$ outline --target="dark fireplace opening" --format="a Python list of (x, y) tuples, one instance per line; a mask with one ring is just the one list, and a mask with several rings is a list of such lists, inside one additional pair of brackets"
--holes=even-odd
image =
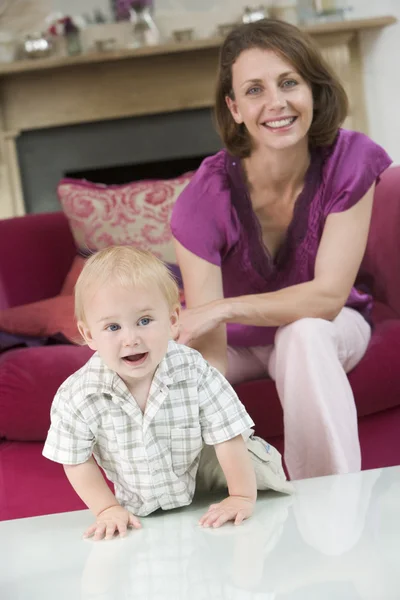
[(66, 176), (107, 185), (122, 184), (144, 179), (169, 179), (198, 168), (203, 158), (218, 151), (221, 147), (221, 142), (215, 130), (210, 109), (205, 108), (148, 115), (28, 131), (24, 131), (17, 139), (17, 149), (21, 175), (25, 207), (27, 212), (43, 212), (61, 209), (56, 192), (59, 181)]
[(196, 170), (206, 155), (158, 161), (150, 161), (145, 163), (100, 167), (92, 169), (77, 170), (65, 172), (65, 177), (77, 179), (84, 179), (93, 183), (99, 183), (108, 185), (117, 184), (126, 184), (135, 181), (157, 179), (171, 179), (179, 176), (187, 172)]

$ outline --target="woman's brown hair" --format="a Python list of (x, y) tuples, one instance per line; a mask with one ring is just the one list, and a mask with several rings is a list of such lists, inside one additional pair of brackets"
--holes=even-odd
[(309, 143), (311, 147), (331, 145), (335, 139), (338, 129), (346, 117), (348, 109), (348, 101), (346, 93), (338, 78), (323, 58), (317, 46), (309, 36), (293, 25), (275, 19), (263, 19), (252, 23), (240, 25), (228, 34), (220, 50), (219, 67), (215, 103), (215, 117), (218, 131), (228, 151), (232, 154), (241, 158), (249, 157), (251, 150), (251, 139), (244, 124), (236, 124), (226, 103), (226, 96), (234, 97), (232, 87), (232, 66), (243, 51), (255, 48), (271, 50), (286, 59), (311, 87), (314, 104), (313, 120), (309, 132)]

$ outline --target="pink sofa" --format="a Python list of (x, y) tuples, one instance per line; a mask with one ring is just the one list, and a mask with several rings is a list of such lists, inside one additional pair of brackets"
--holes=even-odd
[[(0, 520), (78, 509), (83, 507), (66, 480), (62, 467), (42, 458), (41, 452), (49, 421), (49, 410), (54, 393), (63, 380), (86, 361), (90, 354), (88, 348), (69, 345), (57, 345), (14, 349), (0, 354)], [(400, 464), (400, 166), (387, 170), (377, 188), (373, 217), (367, 252), (360, 275), (360, 284), (369, 285), (376, 299), (373, 318), (375, 326), (370, 346), (364, 358), (349, 376), (356, 400), (359, 416), (359, 427), (364, 469)], [(75, 255), (75, 247), (66, 219), (61, 211), (0, 221), (0, 308), (16, 306), (57, 295)], [(259, 380), (237, 385), (237, 392), (255, 421), (257, 432), (283, 451), (283, 424), (282, 413), (273, 382), (269, 380)]]

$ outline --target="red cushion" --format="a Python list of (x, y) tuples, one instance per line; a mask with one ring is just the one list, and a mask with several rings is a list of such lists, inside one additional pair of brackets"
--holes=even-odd
[(59, 295), (32, 303), (0, 310), (0, 331), (16, 335), (36, 337), (50, 337), (62, 333), (69, 341), (80, 343), (81, 338), (75, 322), (74, 311), (74, 287), (85, 262), (84, 258), (78, 255), (74, 259), (66, 277)]
[(56, 345), (52, 346), (19, 349), (10, 351), (0, 355), (0, 438), (25, 441), (41, 441), (45, 439), (50, 422), (50, 408), (56, 390), (67, 377), (82, 366), (90, 357), (93, 353), (87, 346), (81, 346)]
[(62, 211), (32, 214), (6, 219), (0, 219), (0, 235), (1, 247), (0, 270), (0, 309), (21, 305), (57, 295), (62, 287), (67, 272), (76, 253), (76, 249), (68, 223)]
[(0, 311), (0, 330), (12, 334), (29, 336), (34, 337), (50, 337), (55, 335), (61, 333), (69, 340), (76, 343), (80, 341), (81, 337), (77, 328), (74, 315), (74, 297), (70, 295), (58, 296), (25, 305), (13, 307)]
[(61, 296), (70, 295), (74, 295), (74, 288), (78, 278), (82, 270), (86, 260), (84, 257), (77, 255), (74, 259), (71, 267), (64, 282), (63, 286), (60, 293)]

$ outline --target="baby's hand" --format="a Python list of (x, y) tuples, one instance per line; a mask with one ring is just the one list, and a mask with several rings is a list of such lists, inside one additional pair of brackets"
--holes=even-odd
[(219, 503), (210, 505), (210, 506), (206, 514), (201, 517), (199, 524), (204, 527), (209, 527), (211, 526), (215, 528), (219, 527), (228, 521), (234, 521), (234, 525), (239, 525), (244, 520), (250, 517), (253, 513), (254, 503), (251, 499), (238, 496), (230, 496)]
[(105, 538), (107, 540), (112, 538), (117, 531), (121, 537), (125, 537), (127, 532), (127, 528), (130, 527), (137, 529), (141, 528), (141, 524), (138, 518), (120, 505), (114, 505), (104, 510), (100, 513), (98, 515), (95, 523), (84, 532), (84, 539), (92, 536), (95, 541)]

